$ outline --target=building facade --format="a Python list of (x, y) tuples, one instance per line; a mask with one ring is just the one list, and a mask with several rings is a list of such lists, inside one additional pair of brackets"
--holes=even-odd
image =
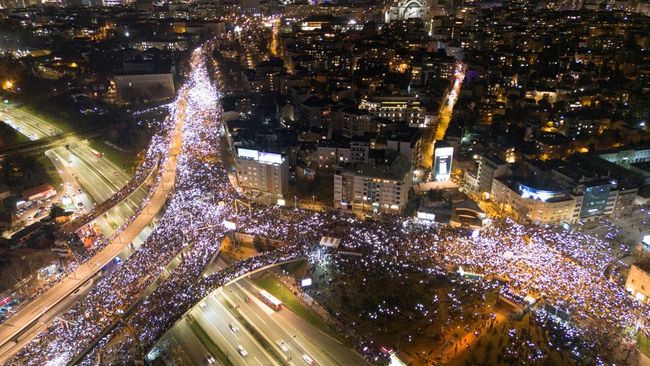
[(174, 75), (170, 72), (169, 73), (135, 74), (114, 75), (114, 79), (118, 98), (123, 102), (140, 100), (153, 101), (169, 98), (175, 95)]
[(638, 263), (632, 265), (628, 273), (625, 286), (626, 290), (639, 301), (646, 303), (650, 303), (650, 262), (646, 261)]
[(264, 152), (252, 149), (239, 148), (237, 151), (236, 164), (236, 168), (237, 178), (239, 186), (245, 190), (261, 192), (269, 194), (275, 197), (281, 197), (285, 195), (289, 187), (289, 164), (285, 156), (280, 154)]
[(479, 161), (477, 173), (477, 192), (480, 194), (489, 194), (492, 190), (493, 179), (500, 177), (506, 174), (508, 170), (508, 166), (506, 162), (497, 157), (488, 157), (482, 156)]
[(396, 154), (390, 163), (386, 165), (359, 163), (337, 168), (334, 177), (334, 208), (359, 212), (372, 212), (401, 213), (406, 205), (412, 180), (410, 160), (403, 156)]
[(371, 99), (362, 99), (358, 109), (367, 111), (371, 116), (375, 117), (384, 118), (391, 121), (405, 121), (412, 127), (424, 127), (431, 118), (426, 113), (426, 108), (422, 105), (417, 97), (413, 96), (377, 96)]

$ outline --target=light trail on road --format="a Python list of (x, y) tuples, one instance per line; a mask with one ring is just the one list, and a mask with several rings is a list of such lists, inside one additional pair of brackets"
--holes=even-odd
[[(176, 101), (171, 126), (182, 125), (182, 141), (176, 171), (176, 187), (160, 224), (136, 252), (116, 270), (99, 281), (86, 297), (62, 316), (77, 325), (65, 327), (54, 325), (27, 346), (11, 363), (25, 365), (68, 363), (80, 356), (81, 364), (95, 364), (101, 353), (110, 354), (118, 365), (140, 358), (166, 330), (197, 302), (221, 286), (250, 272), (268, 265), (307, 256), (313, 261), (321, 260), (318, 243), (321, 236), (340, 237), (342, 249), (363, 254), (359, 261), (360, 266), (382, 266), (386, 271), (417, 270), (440, 275), (455, 271), (461, 265), (483, 274), (491, 281), (499, 281), (518, 291), (539, 294), (552, 304), (567, 311), (578, 326), (574, 331), (594, 344), (620, 335), (622, 328), (634, 325), (649, 314), (649, 307), (631, 299), (620, 284), (603, 277), (606, 266), (619, 264), (609, 248), (609, 244), (584, 234), (563, 232), (549, 227), (530, 227), (507, 221), (496, 223), (476, 236), (461, 229), (436, 229), (420, 226), (398, 217), (385, 217), (379, 222), (362, 221), (332, 213), (322, 213), (253, 205), (254, 214), (242, 213), (237, 219), (241, 232), (285, 241), (287, 245), (278, 250), (239, 262), (205, 278), (200, 275), (219, 249), (219, 240), (227, 234), (222, 222), (234, 219), (233, 200), (239, 196), (229, 182), (226, 168), (219, 159), (221, 130), (220, 96), (209, 76), (208, 61), (210, 47), (195, 50), (192, 59), (192, 70)], [(157, 278), (166, 264), (188, 245), (180, 263), (148, 297), (139, 300), (139, 295)], [(360, 342), (359, 347), (367, 357), (375, 357), (377, 352), (369, 342)]]
[(465, 65), (459, 61), (455, 67), (454, 77), (451, 88), (446, 96), (443, 100), (443, 104), (440, 107), (438, 114), (438, 119), (435, 125), (427, 128), (424, 132), (420, 146), (418, 160), (418, 165), (425, 170), (430, 170), (433, 165), (433, 154), (435, 141), (444, 139), (447, 130), (451, 121), (453, 115), (453, 111), (459, 95), (465, 75)]

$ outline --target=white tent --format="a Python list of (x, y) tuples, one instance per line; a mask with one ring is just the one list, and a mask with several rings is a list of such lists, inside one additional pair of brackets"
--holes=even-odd
[(320, 246), (330, 247), (335, 249), (339, 247), (341, 240), (342, 239), (331, 237), (329, 237), (323, 236), (320, 241)]

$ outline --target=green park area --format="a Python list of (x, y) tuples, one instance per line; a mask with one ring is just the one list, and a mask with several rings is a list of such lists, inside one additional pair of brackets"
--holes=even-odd
[[(532, 312), (516, 316), (512, 308), (498, 300), (498, 286), (478, 280), (465, 279), (454, 276), (441, 276), (395, 268), (367, 267), (359, 264), (358, 258), (331, 257), (315, 266), (302, 262), (282, 266), (283, 271), (297, 280), (310, 276), (314, 284), (304, 291), (320, 304), (342, 324), (350, 327), (355, 334), (376, 344), (393, 349), (407, 365), (420, 366), (435, 364), (462, 365), (504, 365), (525, 363), (531, 365), (570, 365), (587, 364), (593, 360), (593, 350), (582, 348), (581, 341), (565, 334), (562, 327), (546, 318), (540, 318)], [(287, 307), (311, 322), (318, 322), (320, 318), (307, 307), (275, 276), (266, 274), (257, 280), (258, 284), (282, 300)]]
[(105, 158), (112, 162), (112, 163), (129, 174), (131, 174), (138, 161), (138, 154), (131, 151), (121, 150), (113, 146), (108, 145), (106, 142), (100, 139), (89, 140), (89, 147), (103, 154)]
[(637, 336), (637, 340), (639, 348), (639, 349), (645, 356), (650, 357), (650, 339), (642, 333), (638, 333)]
[(22, 104), (15, 106), (15, 108), (33, 116), (53, 126), (61, 132), (65, 133), (71, 132), (75, 131), (73, 121), (77, 120), (71, 114), (62, 112), (61, 110), (50, 104), (46, 103), (30, 103), (28, 104)]
[(288, 309), (322, 331), (343, 342), (344, 340), (340, 335), (329, 327), (324, 319), (320, 316), (306, 304), (275, 276), (269, 273), (254, 278), (254, 282), (260, 287), (263, 288), (282, 301), (283, 305)]
[(42, 155), (37, 157), (37, 160), (42, 167), (45, 171), (46, 175), (46, 181), (54, 187), (58, 192), (62, 188), (63, 182), (61, 175), (58, 172), (56, 168), (50, 159)]
[(0, 148), (13, 145), (29, 142), (29, 139), (24, 135), (18, 132), (11, 126), (5, 123), (0, 123)]

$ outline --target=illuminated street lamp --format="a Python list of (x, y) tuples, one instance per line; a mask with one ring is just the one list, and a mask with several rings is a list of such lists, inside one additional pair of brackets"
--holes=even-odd
[(7, 90), (12, 90), (14, 87), (14, 82), (10, 80), (5, 80), (2, 85), (2, 89)]

